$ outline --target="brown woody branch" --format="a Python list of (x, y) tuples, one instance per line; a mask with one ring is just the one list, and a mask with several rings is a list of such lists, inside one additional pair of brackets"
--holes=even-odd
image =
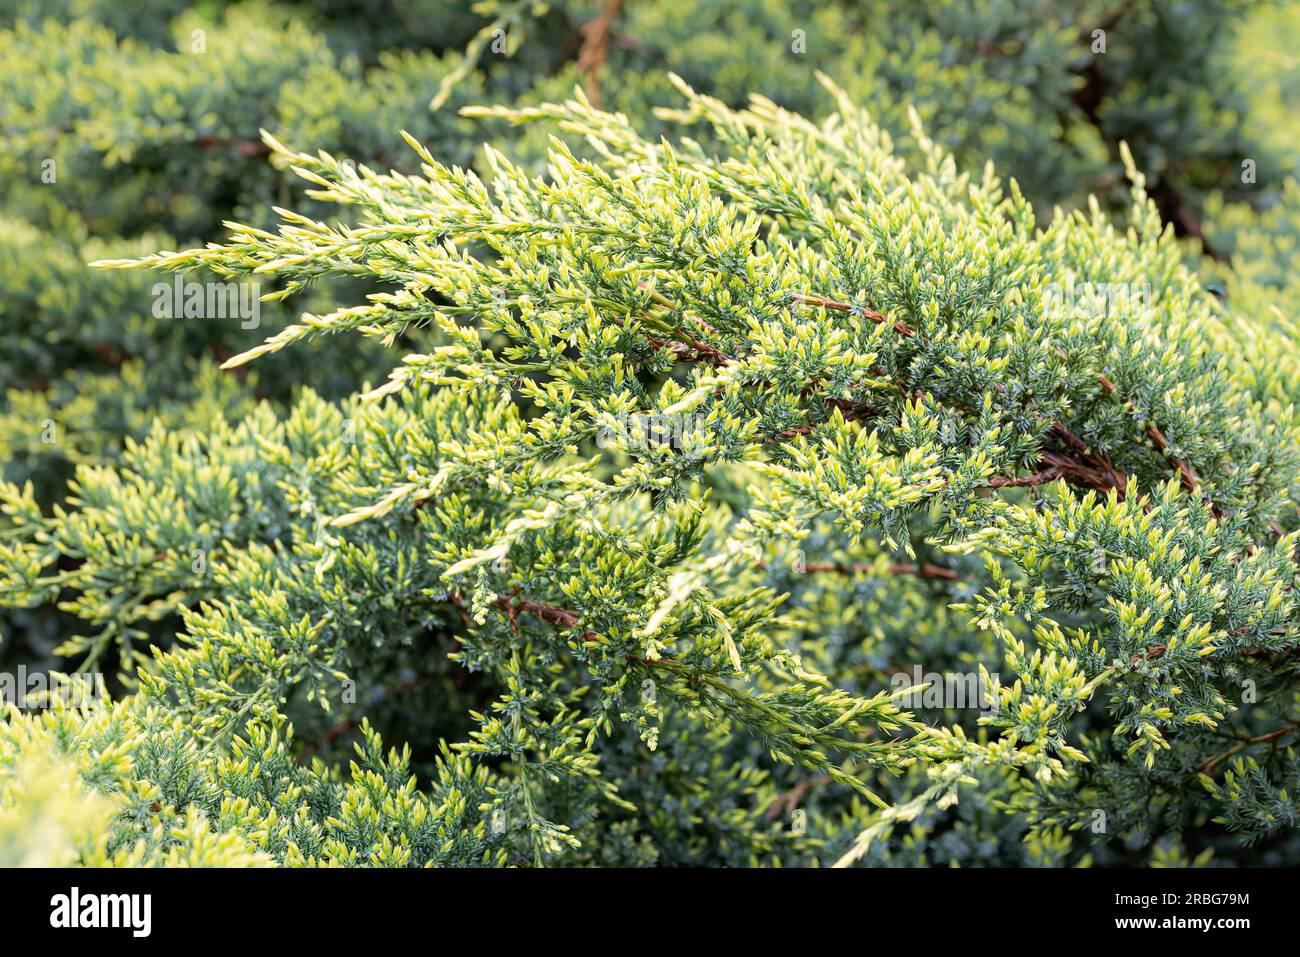
[(896, 321), (891, 323), (885, 316), (871, 309), (820, 297), (800, 294), (791, 294), (789, 298), (793, 301), (816, 306), (833, 311), (855, 313), (859, 314), (877, 324), (883, 324), (890, 323), (895, 332), (904, 337), (909, 338), (915, 335), (914, 331), (904, 324)]
[(769, 807), (766, 813), (766, 820), (774, 820), (783, 814), (793, 814), (804, 796), (813, 788), (830, 782), (831, 778), (827, 775), (821, 775), (811, 778), (804, 778), (788, 791), (779, 795)]
[(648, 342), (656, 348), (662, 348), (672, 352), (677, 360), (690, 363), (705, 362), (720, 366), (727, 364), (732, 360), (715, 347), (683, 332), (685, 341), (646, 336)]
[(602, 96), (598, 81), (600, 71), (607, 61), (612, 23), (621, 5), (621, 0), (609, 0), (601, 15), (581, 27), (580, 32), (583, 38), (577, 61), (577, 68), (586, 78), (585, 88), (591, 103), (599, 109), (602, 104)]
[(1241, 743), (1204, 761), (1199, 767), (1200, 772), (1208, 775), (1212, 775), (1216, 767), (1223, 761), (1257, 744), (1274, 742), (1296, 730), (1296, 726), (1289, 724), (1275, 731), (1243, 740)]
[(269, 155), (271, 151), (267, 145), (260, 141), (234, 137), (220, 137), (213, 134), (203, 134), (194, 141), (196, 146), (203, 149), (209, 149), (223, 147), (231, 147), (241, 157), (250, 158)]
[(1062, 477), (1065, 473), (1060, 466), (1052, 465), (1034, 474), (1026, 476), (996, 477), (988, 481), (987, 487), (991, 488), (1022, 487), (1033, 487), (1050, 482)]
[[(528, 614), (547, 622), (567, 628), (576, 628), (580, 622), (580, 616), (574, 611), (537, 602), (526, 598), (515, 596), (502, 596), (497, 599), (496, 606), (506, 611), (512, 630), (517, 632), (517, 616), (521, 613)], [(582, 636), (583, 640), (588, 642), (599, 641), (598, 635), (587, 629)]]
[[(1091, 451), (1083, 441), (1061, 423), (1055, 422), (1051, 428), (1083, 457), (1083, 462), (1072, 465), (1067, 459), (1052, 464), (1059, 466), (1066, 477), (1074, 477), (1093, 487), (1105, 490), (1115, 488), (1123, 497), (1127, 482), (1103, 453)], [(857, 313), (877, 324), (889, 323), (899, 335), (910, 338), (916, 334), (913, 329), (898, 321), (891, 322), (887, 317), (871, 309), (817, 296), (791, 294), (791, 300), (835, 311)], [(1146, 430), (1158, 450), (1164, 454), (1179, 473), (1181, 481), (1190, 493), (1197, 494), (1200, 486), (1199, 478), (1193, 468), (1184, 460), (1172, 455), (1170, 444), (1162, 431), (1151, 423)], [(1108, 395), (1113, 395), (1118, 387), (1105, 375), (1099, 374), (1098, 383)], [(1126, 407), (1135, 414), (1138, 410), (1132, 399), (1125, 399)], [(1212, 502), (1208, 504), (1216, 518), (1222, 517), (1219, 508)], [(1066, 353), (1058, 348), (1055, 352), (1063, 359), (1067, 358)]]
[[(920, 578), (952, 581), (959, 579), (955, 570), (928, 563), (919, 564), (893, 564), (887, 567), (890, 574), (901, 575), (913, 575)], [(804, 571), (809, 573), (830, 572), (845, 574), (870, 573), (877, 571), (876, 566), (866, 563), (815, 562), (803, 564)]]

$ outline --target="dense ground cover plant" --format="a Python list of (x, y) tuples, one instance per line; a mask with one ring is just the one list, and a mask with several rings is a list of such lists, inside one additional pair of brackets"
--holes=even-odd
[[(1294, 859), (1297, 444), (1293, 257), (1295, 212), (1285, 136), (1240, 107), (1239, 90), (1188, 77), (1181, 55), (1230, 71), (1220, 29), (1236, 5), (1209, 4), (1172, 23), (1157, 10), (1100, 11), (822, 8), (691, 6), (695, 32), (651, 5), (604, 10), (516, 4), (419, 30), (351, 29), (345, 5), (310, 15), (237, 5), (216, 22), (181, 12), (169, 36), (93, 14), (72, 27), (15, 12), (5, 64), (63, 57), (61, 96), (14, 70), (13, 169), (79, 167), (67, 191), (18, 191), (6, 204), (16, 332), (1, 439), (13, 450), (0, 495), (0, 597), (21, 637), (67, 670), (105, 674), (113, 697), (19, 714), (0, 724), (0, 845), (7, 860), (94, 863), (364, 864), (1151, 863)], [(262, 293), (267, 323), (161, 323), (149, 309), (175, 275)], [(98, 69), (139, 76), (109, 104), (91, 102)], [(580, 23), (571, 66), (541, 54)], [(194, 70), (194, 30), (228, 61)], [(512, 105), (454, 110), (505, 83)], [(179, 253), (170, 234), (208, 239), (221, 227), (227, 238)], [(831, 46), (809, 63), (791, 30)], [(186, 183), (200, 184), (191, 201), (150, 206)], [(897, 27), (885, 38), (862, 23), (887, 11)], [(99, 336), (49, 337), (70, 318)], [(499, 29), (520, 59), (492, 62)], [(1283, 67), (1271, 107), (1292, 88)], [(1116, 46), (1092, 51), (1094, 28)]]

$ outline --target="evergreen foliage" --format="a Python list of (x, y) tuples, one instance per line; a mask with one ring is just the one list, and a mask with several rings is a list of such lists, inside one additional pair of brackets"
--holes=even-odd
[[(1207, 0), (1176, 19), (1139, 4), (897, 4), (494, 4), (466, 13), (416, 0), (359, 23), (351, 6), (220, 5), (216, 20), (165, 1), (141, 20), (83, 0), (36, 12), (20, 2), (0, 14), (7, 149), (0, 254), (5, 267), (0, 572), (7, 659), (107, 678), (94, 700), (8, 712), (0, 727), (0, 861), (27, 864), (301, 866), (1247, 863), (1296, 859), (1300, 442), (1294, 145), (1277, 119), (1300, 84), (1282, 61), (1261, 107), (1231, 82), (1243, 54), (1226, 25), (1249, 5)], [(152, 309), (174, 280), (260, 292), (259, 322), (169, 319)], [(1092, 29), (1106, 30), (1108, 51), (1089, 53)], [(58, 181), (33, 185), (47, 159)]]

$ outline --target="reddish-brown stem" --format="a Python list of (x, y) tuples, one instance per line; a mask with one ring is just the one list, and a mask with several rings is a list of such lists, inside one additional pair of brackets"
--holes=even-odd
[[(928, 563), (920, 564), (891, 564), (888, 568), (889, 573), (899, 575), (913, 575), (921, 578), (947, 580), (955, 580), (959, 577), (954, 570)], [(877, 567), (868, 563), (813, 562), (804, 564), (802, 569), (808, 573), (833, 572), (843, 574), (870, 573), (877, 571)]]
[(621, 5), (621, 0), (609, 0), (601, 15), (579, 28), (583, 39), (577, 62), (578, 71), (586, 76), (586, 92), (593, 105), (599, 108), (602, 104), (602, 98), (598, 80), (599, 74), (607, 59), (612, 23)]
[(993, 488), (1020, 487), (1028, 486), (1034, 487), (1060, 478), (1064, 474), (1060, 466), (1050, 466), (1037, 473), (1026, 476), (998, 477), (989, 480), (986, 487)]
[(1295, 730), (1295, 726), (1289, 724), (1275, 731), (1244, 740), (1239, 744), (1202, 762), (1198, 770), (1207, 775), (1212, 774), (1219, 763), (1251, 746), (1263, 743), (1274, 742)]
[[(1078, 451), (1094, 462), (1105, 477), (1104, 488), (1117, 488), (1122, 497), (1127, 482), (1104, 454), (1089, 452), (1087, 446), (1058, 421), (1052, 427)], [(1156, 425), (1148, 425), (1146, 431), (1158, 450), (1167, 457), (1178, 472), (1182, 482), (1189, 492), (1197, 495), (1200, 485), (1199, 478), (1194, 470), (1186, 461), (1170, 454), (1170, 444), (1162, 431)], [(878, 324), (890, 322), (885, 316), (870, 309), (817, 296), (791, 294), (791, 300), (839, 312), (855, 312)], [(1103, 373), (1098, 378), (1099, 385), (1109, 395), (1116, 393), (1116, 385)], [(899, 335), (913, 337), (916, 333), (903, 323), (895, 321), (890, 324)], [(1212, 501), (1209, 506), (1216, 518), (1221, 518), (1221, 512)], [(1125, 400), (1128, 410), (1136, 412), (1136, 407), (1132, 400)], [(1068, 358), (1060, 348), (1055, 350), (1061, 358)]]
[[(833, 311), (844, 312), (855, 312), (877, 324), (883, 324), (891, 322), (885, 316), (871, 309), (820, 297), (800, 294), (791, 294), (789, 298), (793, 301), (816, 306)], [(895, 332), (902, 336), (910, 338), (915, 335), (914, 331), (903, 323), (895, 321), (890, 323)]]

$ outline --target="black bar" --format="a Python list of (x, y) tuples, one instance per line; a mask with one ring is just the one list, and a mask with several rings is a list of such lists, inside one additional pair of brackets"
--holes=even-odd
[[(594, 943), (593, 931), (629, 933), (667, 943), (715, 925), (733, 945), (746, 938), (769, 949), (774, 928), (811, 943), (831, 934), (868, 943), (876, 933), (897, 945), (914, 934), (916, 947), (969, 933), (972, 944), (985, 933), (1044, 934), (1043, 941), (1148, 940), (1194, 934), (1226, 943), (1256, 931), (1279, 933), (1291, 923), (1291, 873), (1271, 870), (885, 870), (609, 871), (555, 870), (294, 871), (282, 870), (38, 870), (2, 872), (6, 941), (100, 939), (128, 947), (230, 942), (242, 947), (250, 943), (396, 945), (404, 932), (435, 947), (455, 946), (453, 940), (492, 950), (515, 939), (537, 941), (572, 934)], [(148, 936), (138, 936), (127, 919), (119, 927), (52, 927), (60, 896), (69, 905), (74, 886), (83, 909), (92, 895), (150, 894)], [(1243, 920), (1248, 926), (1199, 926), (1199, 921)], [(1118, 926), (1118, 920), (1154, 920), (1154, 927)], [(110, 918), (120, 899), (104, 910)]]

